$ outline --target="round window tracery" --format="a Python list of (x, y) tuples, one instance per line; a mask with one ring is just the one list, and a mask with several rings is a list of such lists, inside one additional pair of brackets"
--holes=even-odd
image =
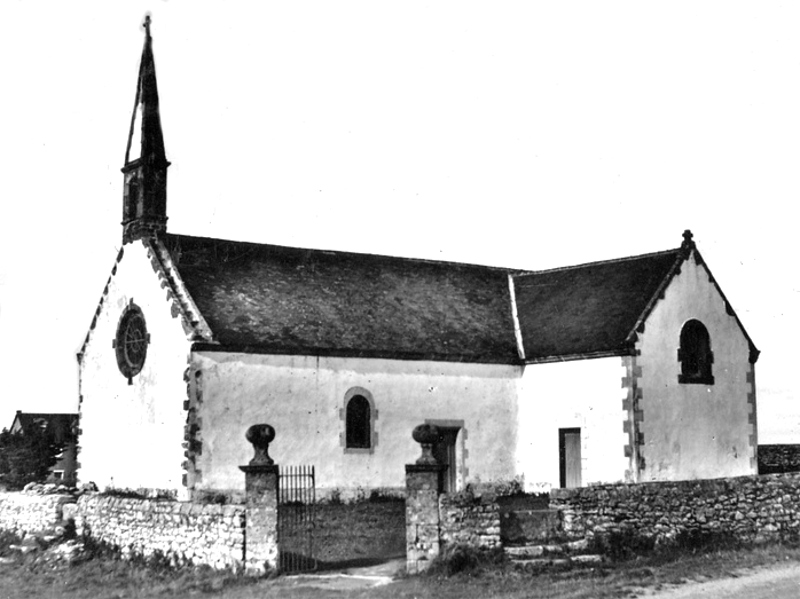
[(144, 315), (139, 307), (131, 303), (121, 317), (118, 327), (115, 346), (118, 366), (123, 375), (130, 379), (141, 371), (146, 358), (148, 341), (148, 335)]

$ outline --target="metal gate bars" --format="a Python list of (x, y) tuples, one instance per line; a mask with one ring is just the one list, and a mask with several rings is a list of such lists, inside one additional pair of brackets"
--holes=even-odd
[(318, 563), (313, 554), (313, 534), (315, 526), (315, 473), (314, 466), (284, 466), (279, 469), (278, 527), (279, 567), (281, 572), (288, 573), (306, 572), (317, 569)]

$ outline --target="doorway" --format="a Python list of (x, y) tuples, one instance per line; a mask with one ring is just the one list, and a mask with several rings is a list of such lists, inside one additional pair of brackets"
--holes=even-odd
[(560, 473), (560, 484), (561, 488), (573, 488), (580, 487), (582, 483), (581, 478), (581, 428), (564, 428), (559, 430), (559, 451)]
[(447, 465), (447, 469), (443, 474), (443, 492), (450, 493), (457, 491), (459, 487), (460, 461), (460, 453), (458, 445), (458, 436), (463, 427), (457, 426), (453, 426), (453, 422), (447, 422), (450, 426), (440, 424), (436, 421), (428, 421), (428, 423), (435, 424), (439, 431), (439, 438), (434, 444), (432, 450), (432, 454), (439, 464)]

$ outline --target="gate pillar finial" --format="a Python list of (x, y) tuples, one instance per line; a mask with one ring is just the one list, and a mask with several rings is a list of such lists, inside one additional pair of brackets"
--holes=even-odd
[(268, 424), (256, 424), (249, 427), (245, 434), (246, 439), (253, 445), (255, 453), (249, 464), (252, 465), (273, 465), (274, 461), (269, 455), (268, 451), (270, 443), (275, 439), (275, 428)]
[(422, 453), (420, 457), (416, 460), (416, 464), (421, 465), (437, 465), (437, 460), (432, 454), (432, 449), (433, 445), (439, 438), (439, 429), (434, 425), (425, 423), (417, 426), (412, 430), (412, 438), (421, 445)]

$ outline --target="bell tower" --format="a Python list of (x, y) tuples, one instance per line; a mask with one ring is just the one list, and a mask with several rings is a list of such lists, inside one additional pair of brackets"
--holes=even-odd
[(166, 159), (164, 143), (160, 120), (159, 103), (150, 29), (151, 20), (148, 14), (144, 22), (145, 38), (139, 72), (133, 113), (127, 143), (124, 165), (122, 171), (124, 178), (123, 213), (122, 221), (123, 233), (123, 244), (139, 239), (157, 237), (166, 231), (166, 203), (167, 169), (170, 164)]

